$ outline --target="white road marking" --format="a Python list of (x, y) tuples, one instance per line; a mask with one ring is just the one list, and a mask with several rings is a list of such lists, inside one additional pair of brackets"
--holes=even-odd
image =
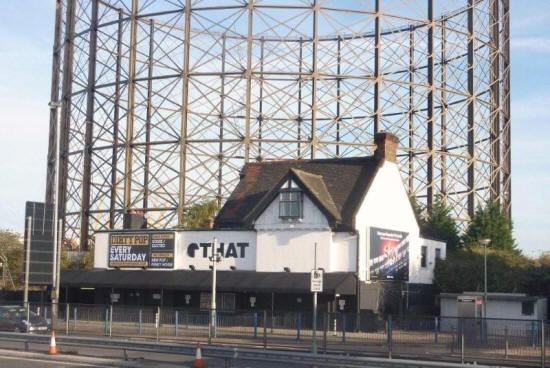
[(3, 360), (20, 360), (31, 361), (50, 364), (63, 364), (76, 366), (93, 367), (112, 367), (112, 365), (98, 365), (98, 363), (83, 363), (66, 361), (31, 358), (21, 357), (4, 356), (0, 358)]

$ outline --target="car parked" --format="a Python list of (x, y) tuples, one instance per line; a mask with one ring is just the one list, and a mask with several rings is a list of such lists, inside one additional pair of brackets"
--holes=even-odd
[(19, 332), (47, 332), (49, 329), (49, 325), (45, 318), (38, 315), (32, 311), (29, 311), (29, 321), (27, 321), (27, 312), (24, 307), (15, 305), (11, 305), (7, 306), (0, 306), (0, 330)]

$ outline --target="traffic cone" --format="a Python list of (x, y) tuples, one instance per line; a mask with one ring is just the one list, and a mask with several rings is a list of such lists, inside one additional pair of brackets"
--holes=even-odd
[(206, 368), (206, 367), (202, 359), (201, 349), (201, 345), (200, 342), (197, 342), (196, 357), (194, 362), (193, 365), (194, 368)]
[(58, 352), (56, 344), (55, 335), (55, 331), (52, 330), (51, 332), (51, 336), (49, 348), (49, 354), (52, 355), (56, 355)]

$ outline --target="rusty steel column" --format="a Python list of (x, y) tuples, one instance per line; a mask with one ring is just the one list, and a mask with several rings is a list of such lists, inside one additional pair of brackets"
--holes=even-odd
[(303, 119), (302, 114), (302, 79), (303, 57), (303, 40), (302, 35), (299, 40), (299, 60), (298, 73), (299, 71), (298, 80), (298, 93), (297, 110), (298, 108), (297, 115), (298, 113), (297, 120), (297, 139), (298, 143), (297, 152), (297, 158), (301, 158), (301, 127)]
[(340, 114), (341, 94), (341, 79), (342, 81), (341, 74), (341, 43), (342, 39), (341, 35), (338, 35), (337, 46), (337, 78), (336, 82), (337, 82), (336, 98), (337, 96), (336, 103), (336, 157), (340, 157), (340, 130), (341, 118)]
[(374, 35), (375, 39), (374, 52), (374, 96), (373, 100), (374, 134), (378, 133), (380, 128), (380, 104), (379, 81), (380, 73), (379, 74), (380, 63), (380, 0), (375, 0), (375, 26)]
[(125, 149), (124, 191), (124, 213), (128, 213), (131, 207), (132, 203), (131, 197), (132, 191), (133, 144), (135, 108), (135, 82), (136, 66), (137, 38), (137, 30), (138, 0), (132, 0), (132, 10), (130, 16), (130, 37), (129, 52), (128, 81), (127, 88), (128, 92), (127, 113)]
[(251, 105), (251, 100), (252, 64), (253, 22), (254, 2), (253, 0), (249, 0), (246, 6), (248, 9), (248, 21), (247, 44), (247, 53), (245, 77), (246, 81), (245, 124), (245, 134), (243, 142), (244, 143), (245, 151), (244, 157), (245, 163), (249, 162), (250, 156), (250, 144), (251, 140), (250, 133)]
[(119, 134), (120, 110), (120, 94), (121, 72), (122, 44), (122, 27), (123, 17), (122, 10), (118, 9), (118, 16), (117, 41), (115, 74), (115, 82), (114, 109), (113, 114), (113, 144), (111, 162), (111, 175), (110, 194), (109, 217), (109, 229), (115, 229), (116, 198), (117, 194), (117, 174), (118, 156)]
[(475, 97), (474, 82), (474, 0), (468, 0), (468, 68), (468, 99), (469, 99), (467, 112), (468, 128), (468, 171), (467, 175), (468, 189), (468, 199), (467, 201), (469, 219), (473, 218), (475, 211), (475, 148), (475, 112), (474, 99)]
[(427, 176), (426, 180), (427, 184), (427, 197), (426, 202), (428, 208), (431, 208), (433, 201), (433, 193), (434, 183), (433, 170), (434, 166), (433, 161), (434, 147), (433, 143), (434, 131), (433, 127), (434, 123), (434, 50), (433, 46), (434, 42), (434, 27), (433, 4), (433, 0), (428, 0), (428, 19), (429, 23), (428, 30), (428, 54), (427, 77), (429, 87), (427, 105), (427, 143), (428, 147), (427, 168)]
[(88, 244), (90, 221), (90, 203), (91, 181), (91, 169), (93, 157), (93, 138), (95, 99), (96, 60), (97, 56), (98, 1), (99, 0), (91, 0), (91, 11), (90, 30), (89, 49), (88, 72), (87, 95), (86, 120), (85, 137), (83, 161), (84, 161), (82, 188), (81, 222), (80, 239), (80, 250), (88, 250)]
[(191, 20), (191, 0), (186, 0), (185, 6), (184, 53), (182, 76), (182, 90), (181, 123), (179, 144), (180, 148), (180, 161), (178, 203), (178, 226), (183, 226), (185, 214), (186, 175), (187, 135), (188, 105), (189, 97), (189, 93), (188, 89), (189, 85), (190, 41), (191, 28), (190, 24)]
[(312, 92), (311, 90), (312, 97), (311, 124), (310, 141), (311, 147), (310, 156), (311, 160), (315, 158), (315, 149), (318, 145), (318, 140), (316, 132), (317, 126), (317, 111), (318, 107), (317, 102), (317, 95), (318, 65), (317, 61), (318, 55), (318, 45), (319, 41), (318, 32), (318, 14), (321, 6), (317, 0), (313, 0), (312, 4), (313, 16), (313, 22), (312, 61), (311, 81), (312, 85)]
[(263, 114), (263, 105), (264, 71), (264, 54), (265, 40), (263, 35), (260, 41), (261, 45), (260, 54), (260, 70), (259, 93), (259, 116), (257, 116), (259, 133), (258, 134), (258, 154), (257, 161), (262, 161), (262, 136)]
[[(56, 161), (60, 158), (56, 157), (57, 141), (57, 125), (58, 109), (55, 107), (50, 107), (49, 131), (47, 169), (47, 174), (45, 200), (46, 203), (54, 203), (55, 189)], [(52, 76), (51, 85), (50, 102), (59, 102), (59, 96), (60, 63), (61, 45), (61, 37), (63, 0), (56, 0), (56, 8), (54, 30), (54, 40), (52, 56)]]
[(73, 73), (74, 51), (74, 35), (76, 14), (75, 16), (76, 0), (68, 0), (67, 3), (65, 26), (64, 54), (63, 63), (62, 99), (60, 133), (60, 163), (59, 167), (60, 171), (59, 176), (59, 198), (58, 202), (60, 217), (63, 220), (61, 229), (58, 230), (62, 239), (65, 233), (65, 218), (68, 180), (69, 141), (71, 122), (71, 103)]
[(500, 36), (499, 23), (499, 0), (492, 0), (490, 12), (491, 28), (491, 51), (490, 58), (491, 62), (490, 89), (491, 96), (490, 100), (491, 104), (491, 132), (490, 136), (491, 168), (490, 178), (491, 182), (491, 196), (500, 201), (500, 171), (501, 167), (500, 152), (500, 61), (500, 44), (499, 40)]
[[(443, 153), (447, 153), (447, 107), (448, 109), (446, 92), (447, 84), (447, 63), (446, 40), (446, 23), (444, 19), (441, 24), (441, 114), (440, 118), (441, 130), (441, 150)], [(440, 185), (441, 197), (442, 202), (446, 204), (447, 194), (447, 169), (446, 154), (441, 154), (441, 181)]]
[(503, 38), (502, 42), (503, 46), (503, 94), (503, 110), (504, 120), (501, 134), (504, 142), (503, 153), (503, 179), (504, 205), (509, 218), (511, 218), (512, 209), (511, 202), (512, 195), (511, 170), (511, 119), (510, 96), (510, 15), (509, 0), (503, 0)]
[(415, 112), (414, 95), (414, 87), (413, 87), (415, 80), (414, 76), (415, 70), (415, 65), (414, 67), (415, 60), (414, 53), (415, 49), (414, 44), (415, 40), (414, 33), (414, 27), (411, 25), (409, 33), (409, 86), (408, 127), (409, 150), (408, 155), (408, 179), (409, 195), (414, 194), (414, 179), (415, 175), (414, 168), (414, 116)]
[(219, 134), (218, 168), (218, 181), (217, 204), (221, 208), (222, 197), (223, 179), (223, 157), (224, 159), (223, 150), (224, 122), (225, 116), (225, 81), (226, 59), (225, 61), (226, 53), (226, 35), (225, 32), (222, 36), (222, 44), (221, 67), (221, 86), (220, 95)]
[(150, 20), (149, 41), (148, 69), (147, 84), (147, 103), (146, 110), (145, 133), (145, 145), (144, 174), (144, 182), (143, 209), (145, 213), (148, 211), (149, 203), (149, 197), (150, 189), (149, 191), (150, 169), (150, 156), (151, 146), (150, 142), (151, 132), (152, 99), (152, 89), (154, 44), (154, 21)]

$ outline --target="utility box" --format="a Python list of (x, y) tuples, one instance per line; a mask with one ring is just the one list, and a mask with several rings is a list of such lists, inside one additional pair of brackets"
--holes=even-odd
[(473, 318), (482, 318), (482, 314), (483, 302), (481, 297), (477, 296), (473, 296), (459, 295), (457, 298), (457, 307), (458, 317)]
[(459, 336), (464, 333), (465, 342), (469, 344), (476, 344), (479, 340), (481, 332), (482, 312), (483, 302), (481, 296), (475, 296), (459, 295), (457, 298), (457, 313), (460, 320), (458, 328)]

